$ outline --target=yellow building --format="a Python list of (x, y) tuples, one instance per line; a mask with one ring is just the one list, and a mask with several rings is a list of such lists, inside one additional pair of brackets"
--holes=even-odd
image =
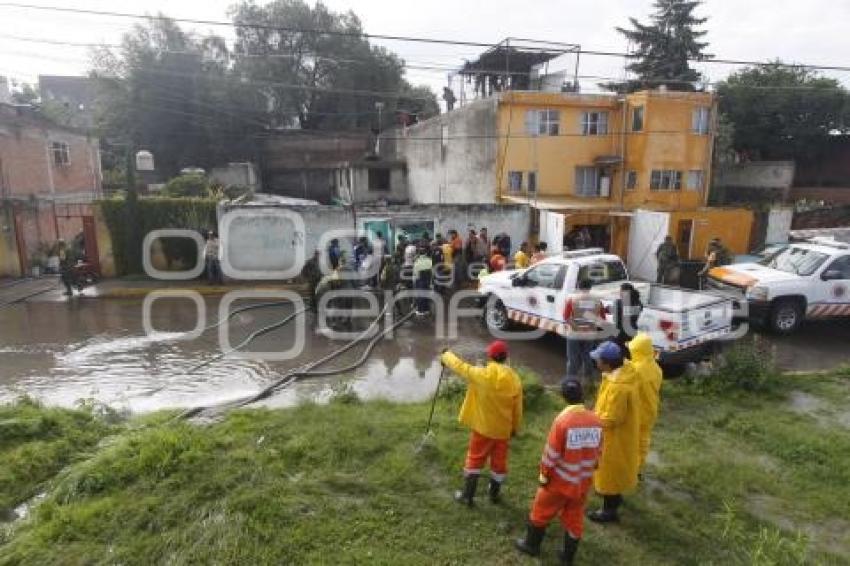
[(498, 94), (497, 116), (499, 139), (496, 162), (497, 199), (503, 202), (527, 203), (540, 210), (563, 214), (566, 242), (582, 237), (626, 257), (631, 226), (637, 210), (668, 212), (666, 233), (675, 238), (683, 258), (701, 258), (709, 240), (717, 235), (735, 254), (748, 251), (753, 215), (749, 210), (710, 208), (706, 206), (711, 177), (715, 103), (712, 93), (657, 91), (640, 91), (626, 96), (530, 91), (515, 91)]

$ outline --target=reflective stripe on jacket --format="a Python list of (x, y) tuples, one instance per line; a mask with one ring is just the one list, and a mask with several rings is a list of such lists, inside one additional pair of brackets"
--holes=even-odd
[(447, 351), (442, 356), (441, 360), (448, 368), (468, 382), (468, 388), (459, 415), (459, 421), (484, 436), (495, 439), (509, 439), (519, 428), (522, 418), (522, 387), (518, 375), (510, 366), (490, 360), (485, 367), (475, 366), (467, 363), (452, 352)]
[(554, 489), (569, 497), (580, 499), (584, 497), (590, 487), (593, 473), (596, 468), (602, 444), (603, 436), (602, 422), (597, 416), (582, 405), (570, 405), (562, 411), (553, 422), (541, 460), (540, 473), (549, 478), (548, 489)]

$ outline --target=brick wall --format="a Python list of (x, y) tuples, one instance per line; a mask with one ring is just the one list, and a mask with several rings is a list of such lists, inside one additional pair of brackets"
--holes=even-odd
[[(89, 201), (101, 194), (100, 164), (97, 139), (75, 132), (0, 113), (0, 198), (19, 198), (34, 197)], [(56, 163), (51, 149), (53, 142), (67, 144), (69, 161), (66, 165)]]

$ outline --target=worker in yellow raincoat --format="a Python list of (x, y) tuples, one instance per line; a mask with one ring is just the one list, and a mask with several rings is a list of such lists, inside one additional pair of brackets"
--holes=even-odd
[(663, 377), (662, 370), (655, 360), (651, 339), (646, 333), (640, 332), (626, 345), (630, 351), (631, 361), (637, 375), (638, 383), (638, 391), (640, 454), (639, 465), (641, 469), (644, 464), (649, 450), (652, 432), (658, 415), (661, 385)]
[(499, 503), (501, 486), (506, 478), (509, 446), (510, 440), (517, 432), (521, 422), (523, 401), (521, 382), (516, 372), (505, 363), (508, 356), (507, 343), (496, 339), (487, 348), (488, 364), (483, 367), (470, 365), (447, 349), (441, 357), (441, 363), (468, 382), (467, 392), (459, 414), (459, 421), (472, 430), (464, 467), (464, 488), (455, 492), (455, 501), (472, 506), (479, 477), (484, 466), (489, 462), (490, 471), (489, 496), (493, 503)]
[(637, 483), (640, 455), (638, 391), (638, 379), (632, 363), (624, 361), (623, 350), (614, 341), (605, 341), (589, 354), (603, 375), (594, 411), (602, 422), (604, 439), (601, 456), (594, 477), (594, 489), (603, 499), (603, 508), (588, 513), (588, 519), (602, 523), (618, 521), (618, 508), (622, 501), (622, 494), (633, 490)]

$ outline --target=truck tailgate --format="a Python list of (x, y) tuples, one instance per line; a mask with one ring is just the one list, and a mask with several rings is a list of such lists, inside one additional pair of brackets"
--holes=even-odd
[(695, 291), (654, 285), (650, 290), (648, 303), (644, 307), (639, 322), (639, 327), (650, 334), (656, 349), (663, 351), (675, 351), (691, 347), (725, 336), (731, 331), (733, 310), (733, 299), (716, 293)]

